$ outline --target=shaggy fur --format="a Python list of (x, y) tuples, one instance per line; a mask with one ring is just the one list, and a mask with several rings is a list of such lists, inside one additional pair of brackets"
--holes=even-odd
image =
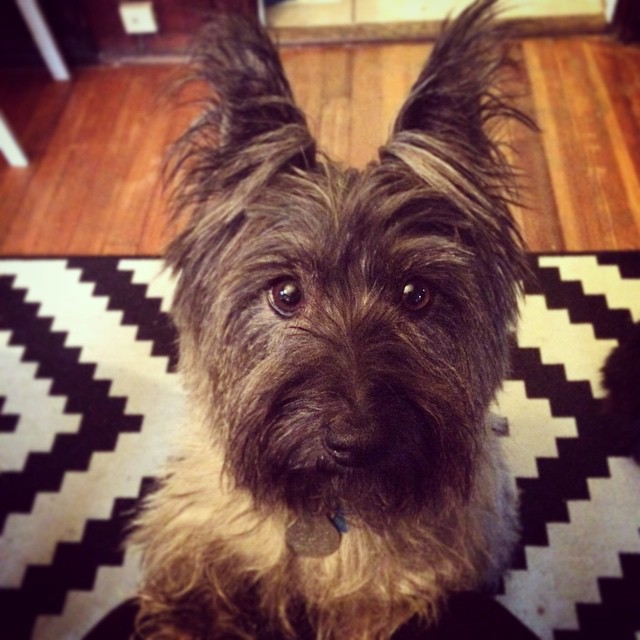
[(640, 323), (635, 323), (608, 357), (603, 368), (603, 385), (608, 393), (604, 403), (604, 416), (611, 439), (614, 443), (614, 451), (619, 455), (632, 455), (640, 465), (640, 396), (638, 392), (638, 380), (640, 380)]
[[(487, 412), (506, 372), (509, 338), (516, 322), (518, 286), (526, 270), (521, 241), (509, 211), (511, 171), (493, 137), (494, 123), (507, 116), (529, 124), (497, 91), (499, 76), (509, 65), (502, 51), (503, 28), (494, 21), (494, 0), (480, 0), (446, 29), (402, 108), (378, 161), (362, 171), (345, 170), (318, 153), (302, 114), (296, 106), (275, 49), (259, 26), (230, 17), (210, 27), (197, 51), (198, 73), (214, 90), (203, 115), (177, 144), (172, 166), (175, 214), (186, 218), (186, 227), (171, 245), (166, 258), (177, 279), (173, 315), (180, 334), (181, 369), (192, 410), (179, 453), (137, 523), (133, 541), (144, 548), (145, 580), (141, 592), (140, 633), (151, 638), (251, 638), (262, 628), (273, 634), (325, 638), (387, 638), (413, 615), (434, 623), (448, 594), (494, 581), (506, 567), (517, 533), (515, 498)], [(300, 518), (327, 518), (342, 515), (349, 526), (336, 552), (324, 557), (299, 556), (287, 541), (287, 527)]]

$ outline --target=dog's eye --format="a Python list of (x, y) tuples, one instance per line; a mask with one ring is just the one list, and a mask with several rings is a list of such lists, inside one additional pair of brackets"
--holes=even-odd
[(286, 317), (293, 315), (300, 307), (303, 301), (303, 294), (300, 286), (294, 279), (283, 279), (274, 284), (269, 291), (269, 302), (273, 309), (279, 314)]
[(402, 293), (402, 304), (404, 308), (410, 311), (417, 311), (423, 309), (429, 304), (431, 297), (430, 291), (428, 286), (421, 278), (412, 278), (405, 283)]

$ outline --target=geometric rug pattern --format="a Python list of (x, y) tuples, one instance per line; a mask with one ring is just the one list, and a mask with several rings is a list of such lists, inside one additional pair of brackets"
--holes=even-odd
[[(120, 547), (128, 522), (141, 497), (150, 490), (178, 435), (185, 411), (183, 394), (177, 377), (175, 334), (168, 316), (173, 286), (158, 258), (0, 259), (0, 585), (1, 637), (10, 640), (81, 639), (98, 620), (133, 593), (138, 577), (138, 558)], [(601, 368), (606, 357), (633, 323), (640, 322), (640, 252), (530, 256), (536, 280), (527, 284), (511, 373), (498, 397), (496, 411), (509, 419), (504, 443), (521, 497), (522, 541), (499, 600), (544, 640), (640, 640), (640, 467), (620, 451), (602, 415)]]

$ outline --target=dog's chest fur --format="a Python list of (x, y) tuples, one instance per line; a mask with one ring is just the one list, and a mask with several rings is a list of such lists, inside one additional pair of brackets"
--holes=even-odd
[[(257, 512), (250, 494), (233, 489), (233, 483), (225, 476), (222, 452), (204, 447), (208, 435), (193, 422), (188, 444), (183, 443), (184, 457), (175, 460), (170, 467), (171, 479), (152, 496), (150, 507), (139, 523), (142, 531), (155, 531), (156, 544), (147, 547), (147, 560), (153, 569), (148, 573), (148, 582), (171, 585), (174, 580), (184, 582), (184, 609), (217, 629), (206, 631), (205, 637), (241, 637), (278, 618), (285, 628), (290, 623), (295, 638), (300, 632), (298, 614), (302, 602), (305, 616), (309, 616), (319, 637), (382, 638), (415, 614), (426, 620), (436, 620), (447, 592), (490, 586), (501, 576), (518, 533), (513, 490), (497, 441), (492, 440), (483, 453), (485, 473), (476, 479), (476, 489), (463, 510), (454, 504), (433, 523), (430, 514), (417, 514), (413, 521), (397, 521), (397, 526), (380, 535), (347, 520), (348, 531), (341, 535), (339, 550), (326, 557), (303, 557), (288, 546), (286, 532), (292, 517), (285, 511)], [(257, 589), (247, 607), (243, 591)]]

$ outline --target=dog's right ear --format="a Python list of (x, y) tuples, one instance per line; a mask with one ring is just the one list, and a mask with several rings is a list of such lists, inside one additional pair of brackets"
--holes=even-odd
[(228, 198), (231, 193), (237, 198), (246, 198), (260, 189), (279, 171), (298, 167), (304, 170), (313, 167), (316, 161), (316, 147), (303, 114), (296, 105), (278, 54), (266, 31), (254, 20), (231, 14), (222, 14), (206, 26), (194, 49), (194, 75), (186, 80), (204, 81), (209, 89), (202, 114), (176, 144), (168, 166), (170, 179), (176, 186), (175, 212), (183, 214), (186, 207), (192, 215), (201, 203)]
[(274, 178), (284, 173), (312, 170), (316, 163), (316, 147), (303, 114), (296, 106), (278, 54), (266, 31), (254, 21), (235, 15), (218, 15), (205, 28), (195, 46), (193, 58), (193, 73), (184, 84), (205, 92), (201, 115), (174, 145), (165, 168), (167, 181), (171, 187), (170, 208), (172, 219), (186, 223), (181, 232), (171, 243), (166, 254), (166, 262), (185, 284), (178, 292), (192, 291), (204, 273), (211, 272), (223, 256), (224, 250), (244, 227), (246, 211), (253, 201)]

